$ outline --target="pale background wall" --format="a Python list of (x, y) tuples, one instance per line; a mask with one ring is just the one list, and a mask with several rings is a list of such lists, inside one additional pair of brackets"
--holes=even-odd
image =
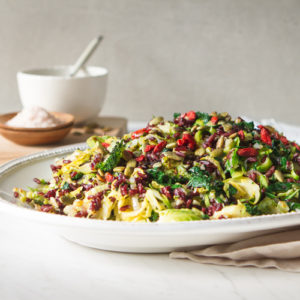
[(149, 119), (154, 113), (170, 116), (173, 111), (196, 109), (209, 112), (213, 110), (224, 111), (257, 118), (272, 117), (300, 125), (300, 79), (300, 1), (296, 0), (223, 0), (80, 0), (0, 0), (0, 112), (12, 111), (20, 108), (16, 86), (15, 73), (20, 69), (58, 64), (72, 64), (89, 40), (100, 33), (105, 35), (105, 40), (91, 61), (92, 64), (106, 66), (110, 71), (108, 94), (103, 114), (121, 115), (136, 121)]

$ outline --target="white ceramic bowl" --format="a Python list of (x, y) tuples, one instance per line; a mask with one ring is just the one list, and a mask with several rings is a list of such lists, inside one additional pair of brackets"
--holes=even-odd
[(61, 66), (48, 68), (34, 69), (18, 72), (17, 77), (19, 92), (22, 103), (24, 107), (33, 106), (40, 106), (49, 111), (67, 112), (74, 115), (77, 123), (94, 117), (98, 115), (104, 103), (106, 93), (108, 70), (101, 67), (86, 67), (84, 71), (82, 70), (74, 77), (68, 77), (71, 66)]

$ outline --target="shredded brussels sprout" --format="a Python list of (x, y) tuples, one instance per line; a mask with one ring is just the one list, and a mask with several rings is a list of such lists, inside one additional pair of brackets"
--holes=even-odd
[(160, 117), (153, 118), (146, 127), (125, 135), (122, 139), (106, 136), (94, 136), (87, 139), (88, 148), (82, 151), (78, 150), (64, 158), (56, 160), (52, 166), (52, 179), (33, 178), (37, 186), (26, 191), (20, 188), (14, 188), (14, 196), (40, 211), (77, 217), (83, 217), (95, 219), (135, 222), (158, 222), (191, 221), (210, 219), (221, 219), (293, 212), (300, 210), (300, 147), (270, 126), (261, 126), (255, 127), (253, 122), (247, 122), (238, 117), (235, 121), (226, 113), (208, 113), (190, 111), (186, 113), (174, 113), (174, 121), (167, 121)]

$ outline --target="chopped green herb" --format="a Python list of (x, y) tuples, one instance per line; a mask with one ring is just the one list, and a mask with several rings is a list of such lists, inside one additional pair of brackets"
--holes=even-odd
[(82, 178), (84, 174), (80, 172), (78, 173), (76, 173), (76, 175), (70, 178), (73, 180), (78, 180)]
[(178, 183), (186, 183), (188, 179), (184, 178), (186, 177), (172, 176), (165, 173), (161, 170), (157, 168), (152, 168), (154, 169), (149, 169), (146, 171), (150, 176), (151, 179), (162, 185), (170, 185)]
[(203, 187), (209, 191), (214, 189), (218, 192), (222, 191), (223, 186), (223, 182), (218, 180), (214, 180), (208, 173), (207, 171), (200, 170), (200, 168), (198, 167), (193, 167), (188, 171), (191, 173), (191, 177), (188, 183), (188, 186), (191, 186), (195, 188), (199, 187)]
[(68, 182), (65, 182), (61, 188), (61, 189), (66, 190), (68, 190), (70, 187)]
[(175, 119), (177, 118), (182, 114), (178, 113), (173, 113), (173, 118)]
[(188, 183), (188, 186), (191, 186), (195, 188), (202, 187), (208, 190), (210, 190), (210, 177), (205, 174), (198, 175), (192, 176), (192, 177)]
[(230, 196), (234, 196), (237, 192), (237, 189), (233, 186), (230, 184), (229, 185), (228, 191)]
[[(280, 140), (274, 139), (272, 141), (272, 145), (271, 149), (273, 150), (272, 154), (272, 158), (276, 160), (276, 158), (283, 156), (288, 157), (291, 153), (291, 148), (285, 146)], [(266, 147), (268, 147), (269, 146), (263, 145)]]
[(273, 194), (268, 192), (264, 192), (266, 193), (264, 194), (270, 198), (275, 199), (276, 197), (277, 196)]
[(253, 206), (250, 204), (247, 203), (245, 204), (246, 210), (250, 215), (261, 215), (261, 212), (259, 211), (257, 206)]
[(285, 171), (287, 170), (287, 158), (285, 157), (281, 157), (280, 161), (281, 167), (282, 170)]
[(250, 132), (254, 129), (254, 124), (253, 122), (249, 122), (243, 121), (239, 123), (238, 122), (238, 126), (242, 129), (247, 131)]
[(284, 192), (292, 188), (292, 183), (286, 182), (276, 182), (272, 184), (271, 184), (267, 187), (266, 192), (270, 193), (279, 192)]
[(172, 186), (171, 184), (171, 189), (181, 188), (183, 186), (180, 184), (173, 184)]
[(122, 156), (123, 152), (125, 148), (125, 143), (122, 139), (120, 142), (117, 142), (107, 159), (103, 162), (97, 164), (96, 167), (101, 169), (104, 172), (108, 172), (110, 171), (117, 166)]
[(152, 211), (150, 218), (149, 218), (151, 222), (156, 222), (158, 220), (159, 216), (159, 214), (153, 210)]
[(293, 211), (297, 209), (298, 210), (300, 210), (300, 203), (294, 202), (287, 202), (288, 205), (291, 211)]
[(209, 114), (201, 112), (196, 112), (196, 118), (204, 121), (205, 125), (208, 121), (209, 123), (209, 121), (211, 118), (209, 115)]
[(33, 199), (33, 202), (38, 205), (42, 206), (44, 204), (42, 200), (40, 199)]
[(203, 220), (207, 220), (210, 219), (208, 215), (207, 214), (203, 214), (203, 218), (202, 216)]

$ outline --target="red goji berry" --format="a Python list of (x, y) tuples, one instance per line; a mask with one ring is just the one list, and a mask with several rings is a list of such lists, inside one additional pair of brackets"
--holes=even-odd
[(216, 124), (218, 121), (218, 117), (216, 116), (212, 116), (210, 120), (212, 122), (210, 123)]
[(238, 150), (237, 153), (239, 156), (246, 157), (250, 157), (257, 156), (258, 154), (258, 150), (254, 148), (248, 147), (250, 148), (243, 148)]
[(188, 147), (190, 150), (194, 150), (194, 149), (196, 145), (196, 143), (194, 142), (190, 142), (189, 144), (188, 142)]
[(178, 139), (177, 142), (178, 147), (179, 146), (183, 146), (185, 143), (186, 142), (182, 139)]
[(261, 129), (260, 135), (261, 137), (261, 141), (270, 146), (272, 146), (272, 142), (271, 137), (268, 130), (263, 126), (261, 125), (257, 126)]
[(150, 130), (146, 128), (141, 128), (143, 129), (140, 129), (136, 131), (131, 134), (131, 138), (134, 139), (141, 137), (144, 133), (148, 133)]
[(191, 143), (189, 142), (194, 142), (194, 140), (193, 136), (190, 135), (190, 134), (185, 133), (182, 137), (183, 141), (187, 142)]
[(300, 146), (296, 143), (295, 142), (291, 144), (294, 146), (295, 146), (298, 151), (300, 151)]
[(153, 148), (153, 153), (161, 152), (165, 147), (167, 144), (167, 142), (165, 141), (163, 141), (161, 142), (155, 146), (154, 150)]
[(112, 174), (108, 172), (105, 173), (105, 178), (106, 182), (112, 182), (113, 180), (114, 179)]
[(289, 143), (289, 142), (285, 136), (282, 136), (281, 135), (280, 140), (284, 145), (288, 145)]
[(191, 121), (195, 120), (196, 118), (196, 113), (194, 111), (190, 111), (186, 113), (187, 118)]
[(145, 155), (140, 155), (140, 156), (136, 158), (136, 161), (140, 162), (144, 160), (145, 159)]
[(144, 150), (145, 152), (149, 152), (153, 150), (155, 147), (155, 145), (147, 145)]
[(241, 131), (238, 131), (238, 134), (241, 140), (244, 140), (245, 139), (245, 135), (243, 130), (239, 130)]
[(70, 175), (71, 179), (73, 179), (78, 173), (75, 171), (71, 172)]
[(178, 140), (177, 141), (177, 145), (180, 146), (187, 145), (188, 148), (192, 150), (195, 148), (196, 144), (196, 143), (193, 136), (189, 134), (185, 133), (185, 135), (184, 133), (182, 139)]
[(276, 139), (280, 139), (280, 136), (278, 132), (276, 131), (274, 134), (274, 135)]
[(110, 146), (110, 144), (108, 143), (103, 142), (102, 145), (102, 146), (106, 148)]

